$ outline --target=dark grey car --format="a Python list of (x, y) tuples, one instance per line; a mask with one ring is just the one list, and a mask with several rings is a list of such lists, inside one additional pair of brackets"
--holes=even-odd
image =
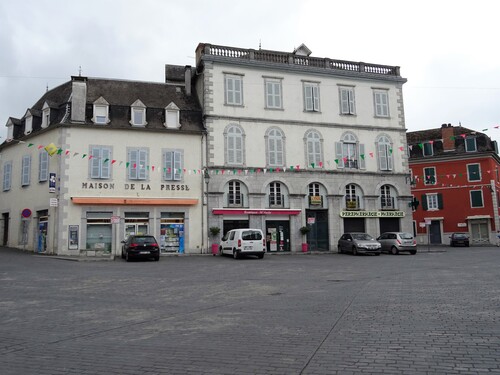
[(344, 233), (341, 237), (338, 242), (338, 252), (341, 253), (349, 252), (354, 255), (361, 254), (369, 254), (380, 255), (381, 251), (381, 244), (377, 241), (370, 235), (366, 233)]

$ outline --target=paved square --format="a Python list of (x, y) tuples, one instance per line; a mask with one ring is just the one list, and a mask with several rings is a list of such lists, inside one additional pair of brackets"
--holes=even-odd
[(335, 254), (313, 255), (267, 255), (263, 260), (205, 256), (162, 257), (160, 262), (126, 262), (121, 260), (96, 262), (72, 262), (0, 247), (0, 371), (1, 375), (58, 374), (441, 374), (500, 374), (500, 248), (455, 248), (442, 252), (422, 252), (415, 255), (352, 256)]

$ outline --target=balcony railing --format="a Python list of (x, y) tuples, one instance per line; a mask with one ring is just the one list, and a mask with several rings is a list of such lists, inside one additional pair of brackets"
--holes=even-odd
[(345, 168), (358, 169), (358, 160), (351, 159), (347, 159), (346, 161), (345, 159), (344, 166)]
[(377, 75), (400, 77), (400, 67), (396, 66), (390, 66), (349, 61), (296, 55), (296, 54), (284, 52), (263, 50), (247, 49), (207, 44), (199, 44), (196, 53), (196, 60), (198, 64), (203, 56), (213, 56), (234, 59), (244, 59), (271, 63), (292, 65), (305, 66), (333, 71), (338, 70)]
[(381, 197), (381, 209), (390, 210), (395, 209), (394, 201), (394, 197)]
[(349, 210), (359, 210), (360, 208), (360, 201), (359, 196), (346, 196), (346, 209)]
[(244, 207), (244, 195), (242, 194), (231, 194), (231, 193), (227, 195), (227, 207)]

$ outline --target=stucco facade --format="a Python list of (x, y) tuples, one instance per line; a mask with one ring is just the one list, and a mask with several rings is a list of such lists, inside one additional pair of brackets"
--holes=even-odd
[[(223, 232), (238, 226), (256, 227), (265, 231), (270, 241), (277, 242), (272, 250), (301, 251), (303, 239), (299, 228), (309, 226), (311, 230), (307, 237), (308, 248), (319, 250), (336, 250), (337, 240), (345, 230), (366, 231), (375, 236), (385, 229), (411, 230), (411, 212), (408, 208), (410, 192), (402, 91), (402, 86), (406, 80), (400, 76), (398, 67), (366, 66), (361, 64), (314, 58), (304, 55), (305, 45), (292, 53), (255, 50), (200, 44), (197, 50), (197, 92), (204, 109), (205, 123), (208, 135), (207, 148), (209, 226), (219, 226)], [(391, 205), (381, 205), (381, 187), (391, 192), (386, 197), (391, 199)], [(384, 113), (374, 114), (380, 92), (383, 97)], [(385, 151), (390, 163), (381, 169), (379, 150)], [(342, 107), (346, 102), (341, 95), (349, 95), (350, 103), (347, 111)], [(357, 203), (347, 208), (346, 189), (350, 189), (348, 198)], [(381, 138), (387, 143), (378, 148)]]

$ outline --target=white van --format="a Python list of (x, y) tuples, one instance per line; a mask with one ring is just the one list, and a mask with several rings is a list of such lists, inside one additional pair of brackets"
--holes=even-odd
[(258, 229), (245, 228), (243, 229), (234, 229), (227, 232), (222, 238), (218, 254), (223, 255), (227, 254), (232, 256), (237, 259), (244, 255), (256, 255), (260, 260), (264, 257), (266, 249), (266, 242), (262, 230)]

